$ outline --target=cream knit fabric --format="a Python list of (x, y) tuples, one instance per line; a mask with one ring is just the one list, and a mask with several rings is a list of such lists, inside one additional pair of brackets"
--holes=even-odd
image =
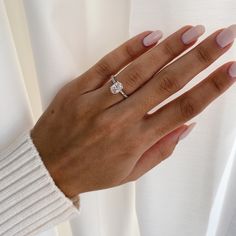
[(31, 138), (29, 129), (26, 130), (17, 138), (4, 150), (0, 151), (0, 236), (25, 236), (34, 235), (47, 229), (52, 227), (57, 224), (78, 215), (80, 213), (79, 204), (79, 195), (72, 199), (67, 198), (61, 190), (56, 185), (42, 161), (40, 156)]

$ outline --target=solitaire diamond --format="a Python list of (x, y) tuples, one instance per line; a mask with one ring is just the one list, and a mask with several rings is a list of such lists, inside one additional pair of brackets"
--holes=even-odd
[(110, 88), (111, 92), (114, 94), (116, 94), (120, 92), (123, 88), (123, 87), (122, 83), (121, 83), (117, 81), (117, 82), (114, 83)]

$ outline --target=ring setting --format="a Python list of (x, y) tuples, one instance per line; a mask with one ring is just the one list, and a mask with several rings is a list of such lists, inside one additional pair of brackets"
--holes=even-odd
[(112, 75), (111, 78), (112, 83), (114, 83), (110, 86), (110, 90), (112, 94), (116, 94), (120, 93), (126, 98), (128, 97), (124, 91), (123, 90), (123, 84), (120, 82), (116, 80), (114, 75)]

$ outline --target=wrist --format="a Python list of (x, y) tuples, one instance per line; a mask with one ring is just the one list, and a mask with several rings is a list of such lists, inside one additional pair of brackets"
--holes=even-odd
[(44, 142), (38, 137), (36, 132), (33, 128), (30, 132), (30, 137), (32, 141), (32, 142), (39, 154), (44, 165), (54, 182), (57, 187), (63, 192), (65, 196), (76, 201), (79, 200), (76, 198), (79, 193), (78, 191), (74, 191), (71, 187), (66, 181), (66, 174), (65, 170), (68, 169), (61, 165), (59, 163), (52, 153), (53, 152), (49, 153), (45, 147)]

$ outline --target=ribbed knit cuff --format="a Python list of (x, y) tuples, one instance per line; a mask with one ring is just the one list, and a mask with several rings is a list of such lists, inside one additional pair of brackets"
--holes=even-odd
[(0, 236), (11, 236), (15, 235), (19, 236), (34, 235), (50, 228), (64, 221), (76, 216), (80, 213), (79, 207), (79, 195), (72, 199), (67, 198), (62, 191), (58, 188), (44, 164), (37, 150), (32, 141), (30, 134), (30, 129), (28, 129), (15, 139), (7, 148), (0, 152)]

